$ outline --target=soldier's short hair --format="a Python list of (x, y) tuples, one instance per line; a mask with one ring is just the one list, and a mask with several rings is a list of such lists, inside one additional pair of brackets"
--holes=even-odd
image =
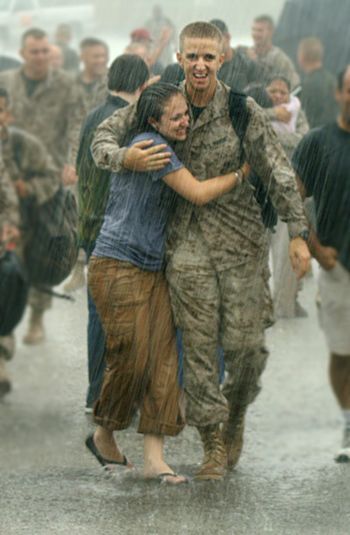
[(217, 27), (210, 23), (201, 21), (191, 23), (184, 27), (180, 34), (179, 40), (180, 50), (181, 51), (183, 50), (184, 40), (187, 38), (191, 38), (212, 39), (217, 41), (221, 46), (223, 43), (223, 36), (221, 32)]
[(27, 30), (22, 34), (21, 42), (21, 46), (24, 47), (26, 43), (26, 40), (31, 37), (35, 39), (43, 39), (48, 37), (47, 33), (43, 30), (40, 28), (31, 28)]
[(106, 51), (109, 51), (108, 46), (104, 41), (94, 37), (86, 37), (81, 41), (79, 46), (81, 51), (87, 48), (98, 46), (100, 46), (104, 47)]
[(149, 79), (149, 70), (146, 64), (142, 58), (136, 55), (124, 54), (115, 59), (110, 66), (108, 73), (108, 89), (111, 91), (122, 91), (128, 93), (133, 93), (143, 85)]
[(343, 89), (346, 75), (347, 75), (348, 71), (350, 71), (350, 64), (348, 64), (345, 68), (341, 70), (337, 77), (337, 88), (340, 92)]
[(211, 21), (210, 19), (210, 24), (214, 25), (215, 26), (220, 30), (223, 35), (228, 34), (229, 34), (229, 30), (227, 25), (223, 20), (219, 19), (212, 19)]
[(324, 48), (321, 41), (316, 37), (309, 37), (302, 39), (299, 43), (299, 50), (302, 54), (305, 60), (309, 62), (322, 61), (324, 54)]
[(6, 99), (5, 100), (7, 105), (9, 105), (10, 101), (9, 93), (8, 92), (6, 88), (0, 87), (0, 98)]
[(269, 15), (265, 14), (261, 15), (260, 15), (254, 18), (254, 22), (257, 23), (262, 23), (266, 24), (270, 27), (272, 31), (274, 30), (275, 26), (273, 18)]

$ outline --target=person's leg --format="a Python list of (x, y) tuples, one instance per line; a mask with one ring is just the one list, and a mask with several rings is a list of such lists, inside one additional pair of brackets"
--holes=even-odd
[(319, 283), (319, 320), (325, 335), (330, 353), (330, 366), (329, 370), (331, 386), (342, 411), (345, 421), (342, 449), (337, 454), (335, 458), (336, 462), (350, 462), (350, 328), (350, 273), (339, 263), (330, 271), (320, 270)]
[(222, 342), (224, 349), (227, 375), (223, 390), (228, 401), (230, 410), (229, 417), (224, 429), (224, 438), (227, 448), (229, 466), (233, 467), (238, 462), (243, 446), (244, 418), (248, 406), (255, 398), (260, 390), (260, 377), (264, 369), (268, 353), (264, 345), (264, 324), (265, 286), (264, 274), (260, 266), (248, 265), (229, 270), (219, 273), (219, 280), (221, 295), (221, 304), (222, 316), (221, 320)]
[(220, 424), (228, 419), (228, 409), (227, 402), (220, 389), (219, 380), (218, 338), (219, 316), (219, 298), (216, 272), (213, 268), (204, 242), (195, 235), (193, 240), (189, 240), (177, 249), (168, 265), (167, 273), (176, 325), (181, 329), (183, 336), (184, 360), (184, 388), (186, 396), (186, 422), (197, 427), (203, 444), (204, 452), (204, 457), (202, 465), (196, 476), (201, 479), (222, 479), (226, 469), (226, 457), (220, 430)]
[(0, 336), (0, 399), (10, 392), (11, 388), (11, 381), (8, 373), (6, 367), (5, 363), (13, 357), (15, 349), (15, 338), (13, 333), (6, 336)]
[(30, 305), (31, 311), (28, 330), (23, 339), (24, 344), (33, 345), (38, 344), (44, 340), (45, 334), (43, 322), (43, 318), (45, 311), (51, 308), (52, 304), (52, 296), (44, 292), (42, 292), (33, 287), (29, 291), (28, 304)]
[[(289, 240), (287, 224), (279, 220), (274, 233), (272, 233), (271, 238), (272, 265), (273, 269), (273, 295), (275, 314), (277, 318), (292, 318), (296, 316), (297, 310), (297, 295), (300, 288), (300, 285), (292, 268), (289, 258)], [(301, 310), (299, 306), (298, 310)]]
[[(153, 477), (162, 474), (174, 474), (173, 469), (165, 462), (163, 449), (164, 443), (164, 435), (175, 436), (183, 429), (185, 423), (181, 406), (182, 394), (178, 380), (178, 361), (175, 328), (173, 321), (167, 284), (163, 273), (155, 273), (154, 278), (154, 283), (149, 302), (148, 315), (149, 345), (149, 353), (148, 370), (149, 380), (140, 409), (140, 420), (138, 432), (145, 434), (145, 444), (144, 471), (145, 477)], [(168, 482), (173, 483), (183, 482), (183, 477), (175, 478), (171, 476)]]
[(87, 343), (88, 355), (88, 376), (89, 384), (87, 392), (86, 403), (86, 408), (92, 408), (100, 395), (105, 367), (105, 359), (104, 355), (105, 351), (105, 337), (99, 315), (96, 308), (94, 301), (89, 291), (88, 292), (88, 325), (87, 329), (88, 335)]

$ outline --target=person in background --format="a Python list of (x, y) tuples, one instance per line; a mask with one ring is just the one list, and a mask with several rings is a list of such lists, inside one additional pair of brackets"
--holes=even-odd
[[(80, 46), (82, 69), (76, 76), (74, 82), (79, 101), (79, 105), (80, 113), (74, 126), (73, 139), (71, 150), (71, 159), (75, 164), (79, 143), (79, 135), (83, 121), (87, 114), (95, 108), (103, 103), (108, 95), (107, 80), (107, 67), (109, 56), (109, 52), (107, 44), (99, 39), (92, 37), (88, 37), (81, 41)], [(64, 286), (64, 290), (69, 293), (77, 290), (85, 285), (85, 276), (84, 271), (86, 258), (84, 252), (80, 251), (76, 264), (72, 271), (71, 277)], [(71, 186), (76, 195), (76, 186), (78, 178), (73, 164), (71, 173), (66, 175), (64, 182), (66, 186)]]
[(61, 49), (58, 45), (51, 44), (50, 47), (50, 55), (49, 53), (50, 59), (50, 65), (52, 69), (62, 69), (63, 67), (63, 63), (64, 59), (63, 58), (63, 54)]
[(69, 45), (72, 39), (72, 30), (70, 25), (66, 24), (59, 24), (55, 32), (55, 44), (61, 48), (63, 56), (63, 69), (69, 71), (74, 72), (78, 72), (80, 63), (79, 54), (72, 48)]
[[(30, 224), (31, 218), (23, 215), (28, 211), (28, 207), (33, 210), (39, 205), (49, 200), (59, 188), (60, 182), (59, 172), (41, 141), (36, 137), (19, 128), (11, 126), (12, 117), (10, 110), (10, 101), (8, 91), (0, 87), (0, 124), (1, 164), (2, 169), (9, 178), (13, 189), (18, 197), (19, 213), (19, 225), (21, 233), (21, 242), (23, 246), (29, 238), (31, 231)], [(15, 345), (14, 333), (12, 333), (4, 337), (0, 337), (0, 394), (1, 397), (1, 380), (9, 385), (8, 392), (11, 384), (5, 368), (5, 360), (9, 360), (13, 357)]]
[(296, 88), (300, 83), (300, 79), (290, 58), (279, 48), (273, 45), (274, 21), (269, 15), (261, 15), (254, 19), (252, 27), (252, 38), (254, 43), (253, 47), (247, 49), (248, 56), (256, 62), (260, 68), (261, 81), (267, 82), (274, 74), (279, 74), (286, 78), (289, 82), (292, 89)]
[(337, 114), (337, 104), (335, 98), (336, 84), (336, 80), (332, 74), (323, 67), (324, 48), (320, 40), (315, 37), (309, 37), (300, 41), (298, 49), (298, 63), (303, 73), (302, 82), (301, 102), (311, 128), (314, 128), (335, 121)]
[(239, 46), (235, 49), (231, 47), (231, 36), (225, 22), (219, 19), (214, 19), (209, 22), (215, 26), (223, 33), (223, 40), (224, 62), (218, 73), (218, 79), (222, 81), (229, 86), (235, 91), (243, 93), (246, 86), (259, 80), (259, 68), (256, 62), (249, 58)]
[[(24, 63), (19, 68), (6, 71), (0, 73), (0, 86), (8, 90), (11, 103), (11, 111), (14, 126), (18, 127), (35, 136), (42, 142), (48, 154), (53, 160), (63, 179), (65, 174), (70, 167), (70, 150), (73, 140), (72, 134), (79, 114), (79, 104), (76, 91), (70, 75), (62, 70), (54, 70), (50, 65), (50, 46), (47, 33), (38, 28), (31, 28), (22, 35), (20, 53)], [(32, 288), (29, 297), (29, 303), (31, 310), (28, 330), (24, 337), (24, 343), (33, 345), (42, 342), (45, 336), (43, 321), (44, 314), (51, 306), (52, 299), (50, 295)]]
[(313, 255), (320, 264), (319, 287), (319, 316), (320, 324), (325, 336), (330, 355), (329, 372), (331, 387), (338, 402), (344, 418), (344, 430), (342, 447), (335, 455), (336, 462), (350, 462), (350, 286), (350, 112), (350, 64), (338, 76), (336, 98), (339, 108), (338, 120), (310, 131), (302, 140), (293, 155), (292, 162), (298, 177), (302, 197), (313, 196), (316, 210), (317, 230), (311, 231), (310, 248)]
[(154, 43), (150, 32), (145, 28), (137, 28), (130, 33), (130, 44), (126, 47), (125, 52), (139, 55), (149, 66), (150, 70), (153, 75), (161, 75), (164, 69), (164, 65), (160, 62), (159, 58), (165, 45), (164, 41)]
[[(87, 116), (82, 127), (76, 165), (78, 179), (78, 194), (79, 216), (78, 231), (79, 245), (84, 249), (88, 260), (93, 250), (103, 220), (109, 191), (110, 177), (110, 172), (97, 168), (91, 155), (90, 146), (97, 126), (117, 110), (136, 101), (149, 78), (149, 71), (147, 65), (140, 57), (133, 55), (122, 55), (115, 59), (111, 65), (108, 74), (108, 95), (105, 102)], [(87, 392), (85, 413), (90, 413), (100, 393), (105, 365), (104, 359), (105, 341), (103, 330), (95, 305), (90, 293), (88, 291), (88, 338), (87, 342), (88, 356), (88, 372), (89, 384)]]
[[(302, 284), (297, 278), (290, 265), (289, 259), (288, 246), (289, 241), (287, 224), (279, 219), (271, 237), (271, 244), (273, 275), (273, 296), (275, 317), (278, 319), (283, 318), (305, 317), (308, 313), (300, 304), (297, 298)], [(309, 129), (308, 123), (298, 98), (291, 95), (289, 81), (281, 76), (274, 76), (267, 85), (266, 90), (273, 104), (273, 108), (265, 110), (269, 117), (289, 160), (297, 145), (307, 133)], [(288, 110), (290, 117), (289, 122), (280, 121), (276, 119), (276, 109)]]
[(149, 31), (156, 48), (160, 47), (161, 51), (159, 58), (160, 63), (166, 66), (172, 63), (174, 60), (176, 48), (176, 33), (175, 28), (172, 22), (169, 18), (165, 17), (161, 6), (155, 5), (152, 11), (152, 16), (145, 24), (145, 28)]

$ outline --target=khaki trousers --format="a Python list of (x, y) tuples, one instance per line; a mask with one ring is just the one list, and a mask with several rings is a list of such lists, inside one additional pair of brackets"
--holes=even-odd
[(129, 263), (108, 258), (91, 257), (89, 265), (89, 273), (88, 277), (89, 289), (96, 305), (106, 337), (106, 369), (100, 397), (95, 406), (94, 413), (96, 423), (109, 430), (120, 430), (128, 427), (136, 408), (140, 409), (139, 432), (175, 436), (183, 429), (184, 423), (180, 408), (181, 391), (178, 385), (178, 361), (175, 334), (167, 285), (163, 272), (144, 271)]

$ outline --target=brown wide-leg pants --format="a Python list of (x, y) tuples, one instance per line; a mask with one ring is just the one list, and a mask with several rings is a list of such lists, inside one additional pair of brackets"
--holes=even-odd
[(96, 305), (106, 336), (106, 369), (101, 394), (95, 406), (94, 413), (95, 422), (108, 430), (120, 430), (128, 427), (136, 409), (140, 408), (139, 432), (175, 436), (183, 429), (184, 423), (180, 407), (181, 391), (178, 385), (178, 360), (176, 346), (175, 331), (166, 281), (163, 272), (144, 271), (129, 263), (109, 258), (91, 257), (89, 265), (88, 283), (90, 291)]

